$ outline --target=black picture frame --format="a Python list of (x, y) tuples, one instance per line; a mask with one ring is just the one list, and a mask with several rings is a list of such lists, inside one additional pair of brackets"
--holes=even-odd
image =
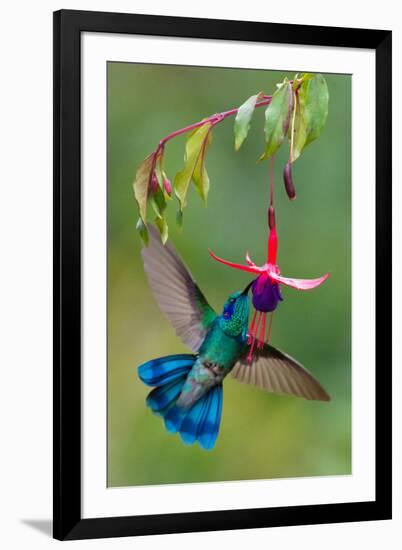
[[(54, 13), (54, 511), (53, 534), (55, 538), (63, 540), (266, 527), (389, 519), (392, 513), (391, 372), (391, 198), (392, 76), (391, 72), (392, 36), (390, 31), (203, 19), (112, 13), (62, 10)], [(81, 57), (80, 40), (83, 32), (121, 33), (173, 37), (179, 37), (373, 49), (376, 57), (376, 327), (376, 443), (375, 447), (376, 501), (220, 511), (83, 519), (81, 512), (81, 187), (80, 179), (81, 165)]]

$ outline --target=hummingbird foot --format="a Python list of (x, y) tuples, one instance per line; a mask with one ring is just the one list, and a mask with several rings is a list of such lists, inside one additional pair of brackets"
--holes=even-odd
[(215, 383), (219, 383), (223, 380), (224, 376), (224, 370), (222, 366), (217, 363), (211, 362), (206, 360), (203, 364), (206, 369), (207, 369), (213, 374)]

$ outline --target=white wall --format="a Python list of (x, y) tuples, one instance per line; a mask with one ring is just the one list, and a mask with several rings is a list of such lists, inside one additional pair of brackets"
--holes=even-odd
[[(8, 550), (16, 548), (42, 549), (58, 543), (45, 534), (51, 514), (51, 426), (52, 422), (51, 391), (52, 210), (52, 10), (63, 8), (254, 20), (278, 22), (393, 29), (394, 33), (394, 147), (395, 154), (394, 191), (395, 218), (399, 216), (402, 197), (400, 182), (400, 160), (401, 140), (398, 127), (401, 123), (400, 93), (401, 45), (402, 20), (398, 15), (398, 3), (390, 0), (374, 3), (338, 0), (332, 4), (309, 0), (280, 2), (226, 3), (207, 0), (191, 3), (183, 0), (93, 1), (86, 0), (63, 2), (44, 0), (40, 2), (24, 1), (3, 4), (2, 12), (0, 86), (1, 177), (0, 214), (1, 263), (0, 272), (1, 354), (0, 405), (0, 545)], [(395, 347), (394, 404), (395, 463), (397, 467), (394, 478), (395, 496), (394, 521), (386, 522), (315, 526), (198, 534), (114, 540), (77, 542), (80, 547), (107, 548), (135, 546), (142, 549), (160, 546), (169, 549), (216, 547), (223, 545), (286, 549), (295, 546), (300, 550), (352, 548), (357, 545), (368, 550), (385, 546), (389, 549), (399, 548), (402, 531), (401, 480), (401, 352), (400, 340), (401, 324), (401, 293), (399, 284), (394, 284)], [(401, 221), (394, 219), (394, 281), (401, 280)]]

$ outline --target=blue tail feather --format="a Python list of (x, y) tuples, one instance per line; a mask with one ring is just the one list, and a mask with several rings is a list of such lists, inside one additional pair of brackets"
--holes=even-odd
[(179, 354), (159, 358), (147, 362), (138, 367), (138, 374), (143, 383), (150, 386), (159, 386), (170, 382), (185, 375), (187, 375), (193, 365), (195, 360), (195, 356), (190, 354)]
[(221, 383), (212, 390), (208, 411), (203, 420), (203, 424), (199, 427), (198, 440), (201, 446), (205, 449), (211, 449), (214, 447), (219, 431), (221, 416), (222, 412), (223, 390)]
[(178, 398), (184, 383), (186, 376), (181, 377), (161, 386), (154, 388), (148, 395), (146, 401), (147, 406), (154, 412), (161, 413), (165, 409)]
[(184, 443), (191, 444), (197, 441), (203, 449), (213, 449), (218, 435), (222, 411), (222, 385), (220, 384), (214, 387), (189, 408), (180, 407), (175, 404), (181, 392), (184, 383), (196, 359), (196, 355), (184, 354), (178, 354), (151, 360), (138, 367), (138, 374), (141, 380), (147, 385), (156, 387), (148, 394), (146, 401), (148, 406), (154, 413), (163, 417), (166, 430), (173, 433), (179, 432)]
[(180, 427), (187, 410), (174, 406), (166, 412), (165, 416), (164, 414), (165, 427), (169, 432), (173, 433), (177, 433), (180, 429)]
[(186, 444), (190, 444), (194, 443), (197, 439), (197, 435), (198, 429), (201, 424), (205, 414), (205, 411), (208, 407), (208, 400), (204, 397), (197, 401), (191, 408), (184, 417), (180, 427), (180, 434), (182, 439)]
[(222, 410), (222, 399), (223, 393), (221, 383), (213, 388), (190, 408), (186, 409), (176, 406), (171, 407), (164, 416), (166, 429), (173, 433), (179, 432), (184, 443), (191, 444), (197, 440), (202, 448), (210, 450), (214, 447), (219, 432)]

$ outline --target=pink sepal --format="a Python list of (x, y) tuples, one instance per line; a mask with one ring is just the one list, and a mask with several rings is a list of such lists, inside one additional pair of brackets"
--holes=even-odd
[(295, 288), (299, 290), (310, 290), (315, 288), (322, 284), (329, 276), (329, 273), (327, 273), (323, 276), (315, 279), (296, 279), (283, 277), (273, 272), (268, 272), (271, 279), (279, 283)]
[(245, 271), (246, 272), (257, 274), (262, 273), (260, 272), (265, 271), (257, 266), (245, 266), (243, 265), (230, 262), (218, 257), (209, 249), (208, 248), (209, 254), (210, 254), (212, 258), (221, 263), (233, 268)]
[(249, 265), (247, 266), (254, 267), (258, 267), (251, 259), (248, 252), (246, 254), (246, 263)]

